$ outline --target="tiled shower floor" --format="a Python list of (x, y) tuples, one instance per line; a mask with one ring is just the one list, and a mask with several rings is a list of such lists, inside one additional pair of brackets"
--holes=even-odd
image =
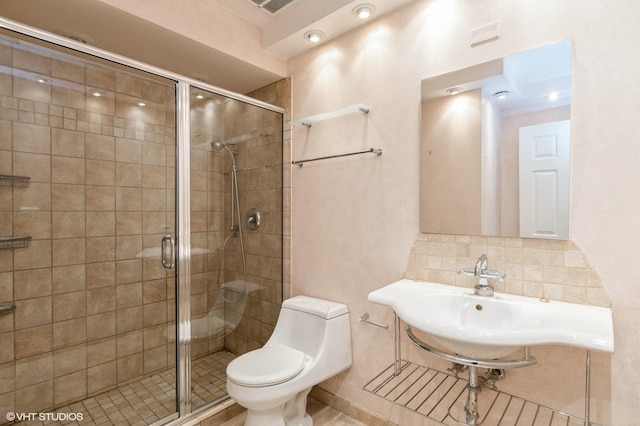
[[(175, 413), (176, 379), (175, 368), (164, 372), (152, 375), (78, 402), (49, 411), (57, 413), (82, 413), (83, 420), (79, 422), (55, 422), (29, 421), (11, 424), (28, 425), (61, 424), (98, 425), (149, 425)], [(226, 394), (226, 367), (236, 356), (226, 351), (220, 351), (197, 359), (192, 362), (192, 405), (194, 409), (202, 406)]]
[[(443, 372), (404, 361), (399, 376), (393, 376), (393, 364), (365, 385), (364, 389), (372, 393), (445, 425), (458, 426), (465, 421), (464, 407), (466, 402), (468, 381)], [(575, 426), (584, 425), (584, 420), (500, 391), (495, 391), (484, 387), (478, 396), (478, 409), (480, 416), (480, 424), (488, 426)]]

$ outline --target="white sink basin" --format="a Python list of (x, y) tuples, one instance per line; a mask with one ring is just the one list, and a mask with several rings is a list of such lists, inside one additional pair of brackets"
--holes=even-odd
[(428, 333), (443, 347), (456, 354), (475, 359), (497, 359), (508, 355), (524, 346), (558, 344), (605, 352), (613, 352), (613, 331), (611, 310), (607, 308), (554, 301), (543, 302), (535, 298), (498, 293), (491, 297), (475, 296), (472, 289), (455, 287), (427, 282), (402, 280), (368, 294), (368, 300), (391, 307), (402, 320), (413, 328)]

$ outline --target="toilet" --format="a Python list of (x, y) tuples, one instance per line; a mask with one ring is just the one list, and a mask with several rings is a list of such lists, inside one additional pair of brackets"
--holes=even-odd
[(227, 367), (227, 392), (237, 403), (247, 409), (246, 426), (311, 426), (313, 421), (306, 411), (307, 396), (313, 386), (349, 368), (352, 362), (349, 315), (347, 305), (305, 296), (296, 296), (283, 302), (274, 331), (264, 347), (247, 353), (233, 360)]

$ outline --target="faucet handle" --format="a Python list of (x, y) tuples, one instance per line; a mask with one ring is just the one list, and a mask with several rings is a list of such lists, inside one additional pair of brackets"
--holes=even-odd
[(459, 274), (461, 274), (471, 276), (476, 276), (475, 272), (475, 268), (463, 268), (456, 272)]
[(501, 280), (505, 278), (507, 274), (496, 271), (485, 269), (483, 270), (482, 270), (479, 276), (479, 278), (492, 279), (496, 279)]

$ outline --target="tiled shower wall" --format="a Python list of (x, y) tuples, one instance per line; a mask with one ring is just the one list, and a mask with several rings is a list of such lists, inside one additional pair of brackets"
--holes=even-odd
[[(235, 105), (234, 114), (226, 114), (225, 135), (227, 139), (242, 141), (236, 145), (245, 154), (238, 157), (238, 166), (249, 170), (238, 173), (238, 183), (240, 191), (240, 202), (242, 217), (248, 208), (254, 207), (261, 211), (263, 223), (257, 231), (245, 230), (247, 259), (250, 284), (256, 284), (261, 289), (250, 293), (244, 313), (238, 312), (232, 315), (238, 323), (237, 327), (225, 337), (225, 348), (235, 353), (243, 353), (263, 346), (272, 334), (280, 309), (283, 297), (283, 169), (288, 169), (288, 163), (284, 159), (283, 150), (287, 143), (286, 136), (283, 141), (283, 120), (282, 115), (256, 108), (251, 109), (241, 105)], [(282, 80), (249, 94), (249, 96), (289, 109), (290, 104), (290, 80)], [(238, 254), (231, 276), (237, 279), (241, 277), (240, 257)], [(260, 123), (257, 132), (247, 132), (248, 128), (247, 123)], [(225, 180), (225, 188), (228, 192), (228, 180)]]
[(171, 231), (174, 221), (174, 165), (175, 90), (173, 85), (52, 52), (46, 53), (25, 43), (15, 46), (0, 38), (0, 174), (30, 176), (29, 187), (0, 187), (0, 236), (32, 235), (31, 247), (0, 250), (0, 305), (16, 305), (16, 313), (0, 317), (0, 406), (2, 411), (30, 412), (41, 411), (91, 395), (174, 364), (174, 280), (162, 267), (158, 258), (160, 237)]
[(440, 234), (420, 234), (417, 239), (411, 252), (408, 267), (405, 273), (405, 278), (422, 280), (458, 286), (471, 287), (475, 286), (475, 278), (457, 274), (458, 270), (474, 266), (476, 259), (482, 254), (487, 254), (489, 261), (489, 269), (506, 273), (505, 279), (500, 281), (494, 280), (490, 282), (496, 291), (538, 298), (543, 297), (553, 300), (609, 307), (611, 303), (598, 274), (591, 266), (585, 254), (574, 242), (567, 240), (536, 239)]
[[(192, 353), (194, 357), (224, 348), (238, 355), (263, 346), (273, 331), (282, 300), (283, 254), (283, 191), (282, 118), (279, 114), (237, 101), (204, 95), (204, 100), (192, 104), (191, 124), (192, 192), (192, 249), (206, 248), (192, 253), (191, 271), (192, 285)], [(226, 237), (230, 235), (231, 215), (231, 163), (225, 151), (212, 151), (211, 141), (221, 141), (239, 153), (236, 157), (241, 222), (248, 272), (248, 297), (243, 297), (243, 269), (239, 238), (230, 238), (226, 248), (223, 268), (220, 272), (220, 251)], [(286, 107), (290, 97), (290, 85), (287, 79), (258, 90), (248, 96)], [(246, 224), (246, 211), (253, 207), (261, 211), (262, 223), (258, 230), (249, 230)], [(239, 291), (224, 291), (225, 296), (232, 302), (223, 302), (218, 291), (219, 286), (229, 282), (236, 282)]]

